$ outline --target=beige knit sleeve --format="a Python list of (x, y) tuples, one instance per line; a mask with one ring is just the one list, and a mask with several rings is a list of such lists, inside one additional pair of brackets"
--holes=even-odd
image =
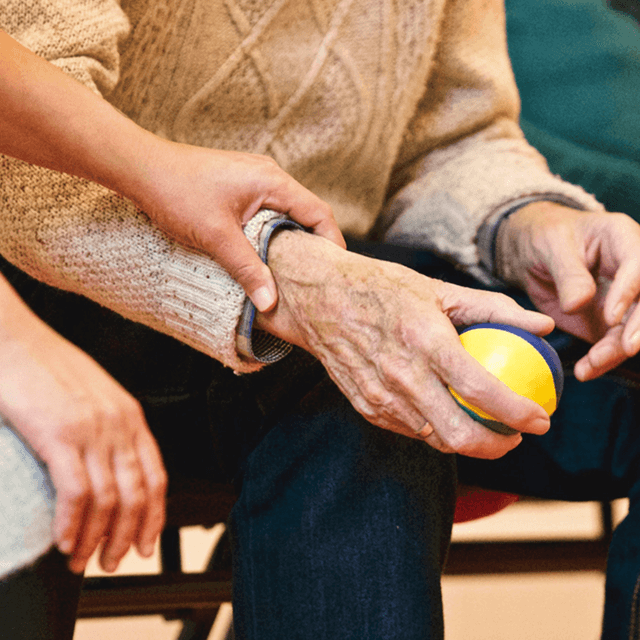
[[(34, 277), (53, 286), (84, 295), (126, 317), (173, 336), (241, 372), (256, 370), (260, 365), (242, 360), (236, 352), (236, 328), (245, 298), (243, 290), (222, 268), (209, 258), (177, 245), (151, 224), (146, 216), (131, 203), (99, 185), (0, 156), (0, 252), (10, 261)], [(109, 91), (118, 79), (118, 40), (127, 30), (129, 24), (114, 0), (37, 0), (27, 3), (16, 0), (5, 0), (0, 8), (0, 25), (23, 44), (57, 64), (96, 91)], [(245, 233), (256, 249), (263, 224), (277, 214), (262, 211), (247, 224)]]
[(448, 0), (441, 28), (434, 66), (416, 114), (406, 131), (394, 179), (396, 185), (403, 185), (392, 197), (383, 213), (381, 227), (386, 230), (386, 238), (398, 243), (428, 248), (472, 270), (480, 262), (475, 239), (484, 219), (522, 200), (532, 198), (547, 198), (581, 209), (600, 209), (601, 205), (581, 188), (567, 183), (550, 173), (543, 157), (527, 143), (518, 125), (519, 99), (507, 52), (505, 18), (502, 0)]

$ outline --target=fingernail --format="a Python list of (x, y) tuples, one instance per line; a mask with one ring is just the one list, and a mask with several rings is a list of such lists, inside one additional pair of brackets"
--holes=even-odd
[(640, 349), (640, 331), (636, 331), (632, 336), (630, 340), (631, 347), (634, 354)]
[(615, 307), (613, 311), (613, 320), (615, 324), (619, 323), (621, 319), (624, 310), (624, 306), (623, 303), (618, 303)]
[(154, 545), (151, 543), (144, 543), (141, 547), (140, 551), (142, 556), (145, 557), (150, 557), (153, 553), (154, 549)]
[(104, 562), (103, 568), (108, 572), (110, 573), (116, 570), (117, 566), (117, 562), (116, 561), (111, 559)]
[(252, 301), (258, 310), (258, 311), (263, 312), (269, 309), (272, 305), (274, 301), (274, 297), (272, 293), (267, 286), (263, 286), (254, 291), (251, 297)]

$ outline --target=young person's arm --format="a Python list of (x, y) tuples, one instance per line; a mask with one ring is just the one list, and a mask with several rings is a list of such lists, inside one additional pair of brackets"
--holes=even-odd
[[(283, 209), (303, 224), (341, 243), (341, 238), (328, 206), (294, 181), (267, 158), (246, 154), (211, 151), (165, 141), (139, 127), (91, 90), (0, 31), (0, 154), (98, 183), (137, 203), (167, 234), (216, 258), (247, 290), (258, 308), (271, 308), (277, 293), (269, 269), (262, 263), (242, 232), (242, 227), (264, 204)], [(107, 536), (100, 562), (107, 571), (114, 568), (132, 543), (148, 556), (164, 522), (164, 494), (166, 476), (159, 452), (136, 401), (97, 364), (35, 317), (0, 275), (0, 362), (4, 364), (0, 379), (0, 411), (48, 466), (57, 494), (54, 539), (62, 551), (71, 555), (70, 567), (81, 572), (100, 541)], [(5, 213), (18, 209), (16, 201), (11, 200)]]
[(242, 226), (262, 208), (280, 211), (306, 227), (340, 244), (343, 240), (328, 205), (300, 185), (269, 158), (251, 154), (204, 149), (163, 140), (140, 127), (91, 90), (23, 46), (0, 29), (0, 153), (37, 165), (94, 181), (135, 202), (160, 229), (183, 245), (197, 249), (212, 257), (238, 281), (260, 310), (272, 309), (278, 296), (270, 271), (260, 260), (242, 232)]

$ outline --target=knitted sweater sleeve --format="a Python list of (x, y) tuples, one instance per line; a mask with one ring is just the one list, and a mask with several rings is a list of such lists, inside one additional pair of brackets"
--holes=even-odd
[[(209, 258), (177, 245), (151, 224), (147, 217), (130, 202), (99, 185), (0, 156), (0, 252), (9, 260), (34, 277), (53, 286), (84, 295), (126, 317), (173, 336), (241, 372), (253, 371), (260, 365), (240, 359), (235, 348), (236, 328), (245, 298), (243, 290), (222, 268)], [(7, 0), (0, 5), (0, 26), (29, 48), (51, 61), (100, 94), (111, 90), (118, 79), (118, 39), (128, 31), (128, 21), (115, 0), (36, 0), (26, 4), (17, 0)], [(262, 211), (246, 225), (245, 234), (257, 249), (262, 225), (277, 214)]]
[(406, 131), (392, 182), (393, 194), (381, 216), (381, 229), (386, 230), (386, 238), (396, 243), (427, 248), (478, 274), (479, 256), (476, 240), (479, 229), (487, 219), (493, 219), (520, 202), (541, 199), (553, 200), (583, 210), (602, 209), (601, 205), (581, 188), (570, 184), (551, 174), (543, 157), (527, 143), (518, 125), (520, 103), (507, 51), (503, 0), (449, 0), (441, 25), (438, 46), (428, 82), (415, 114)]

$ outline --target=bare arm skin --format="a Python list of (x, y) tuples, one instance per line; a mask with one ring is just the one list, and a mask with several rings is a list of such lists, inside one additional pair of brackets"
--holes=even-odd
[[(240, 153), (209, 150), (166, 141), (142, 129), (93, 92), (0, 31), (0, 152), (28, 162), (97, 182), (134, 201), (165, 233), (183, 244), (211, 255), (242, 285), (260, 309), (272, 308), (278, 294), (272, 277), (242, 233), (242, 226), (262, 208), (280, 210), (316, 232), (344, 244), (329, 207), (291, 178), (268, 157)], [(145, 555), (150, 555), (164, 521), (164, 492), (167, 477), (158, 450), (136, 401), (98, 365), (39, 321), (2, 279), (0, 322), (0, 410), (48, 465), (58, 495), (54, 526), (55, 538), (61, 550), (71, 555), (70, 568), (80, 573), (102, 539), (106, 537), (101, 563), (106, 570), (113, 570), (132, 543)]]
[(0, 152), (31, 163), (98, 182), (135, 202), (159, 228), (183, 245), (200, 250), (211, 256), (240, 283), (259, 309), (267, 310), (275, 304), (277, 292), (270, 271), (260, 260), (242, 233), (242, 226), (263, 207), (287, 214), (304, 226), (344, 247), (344, 242), (328, 205), (299, 184), (266, 156), (200, 148), (164, 140), (138, 126), (89, 89), (30, 51), (0, 29)]

